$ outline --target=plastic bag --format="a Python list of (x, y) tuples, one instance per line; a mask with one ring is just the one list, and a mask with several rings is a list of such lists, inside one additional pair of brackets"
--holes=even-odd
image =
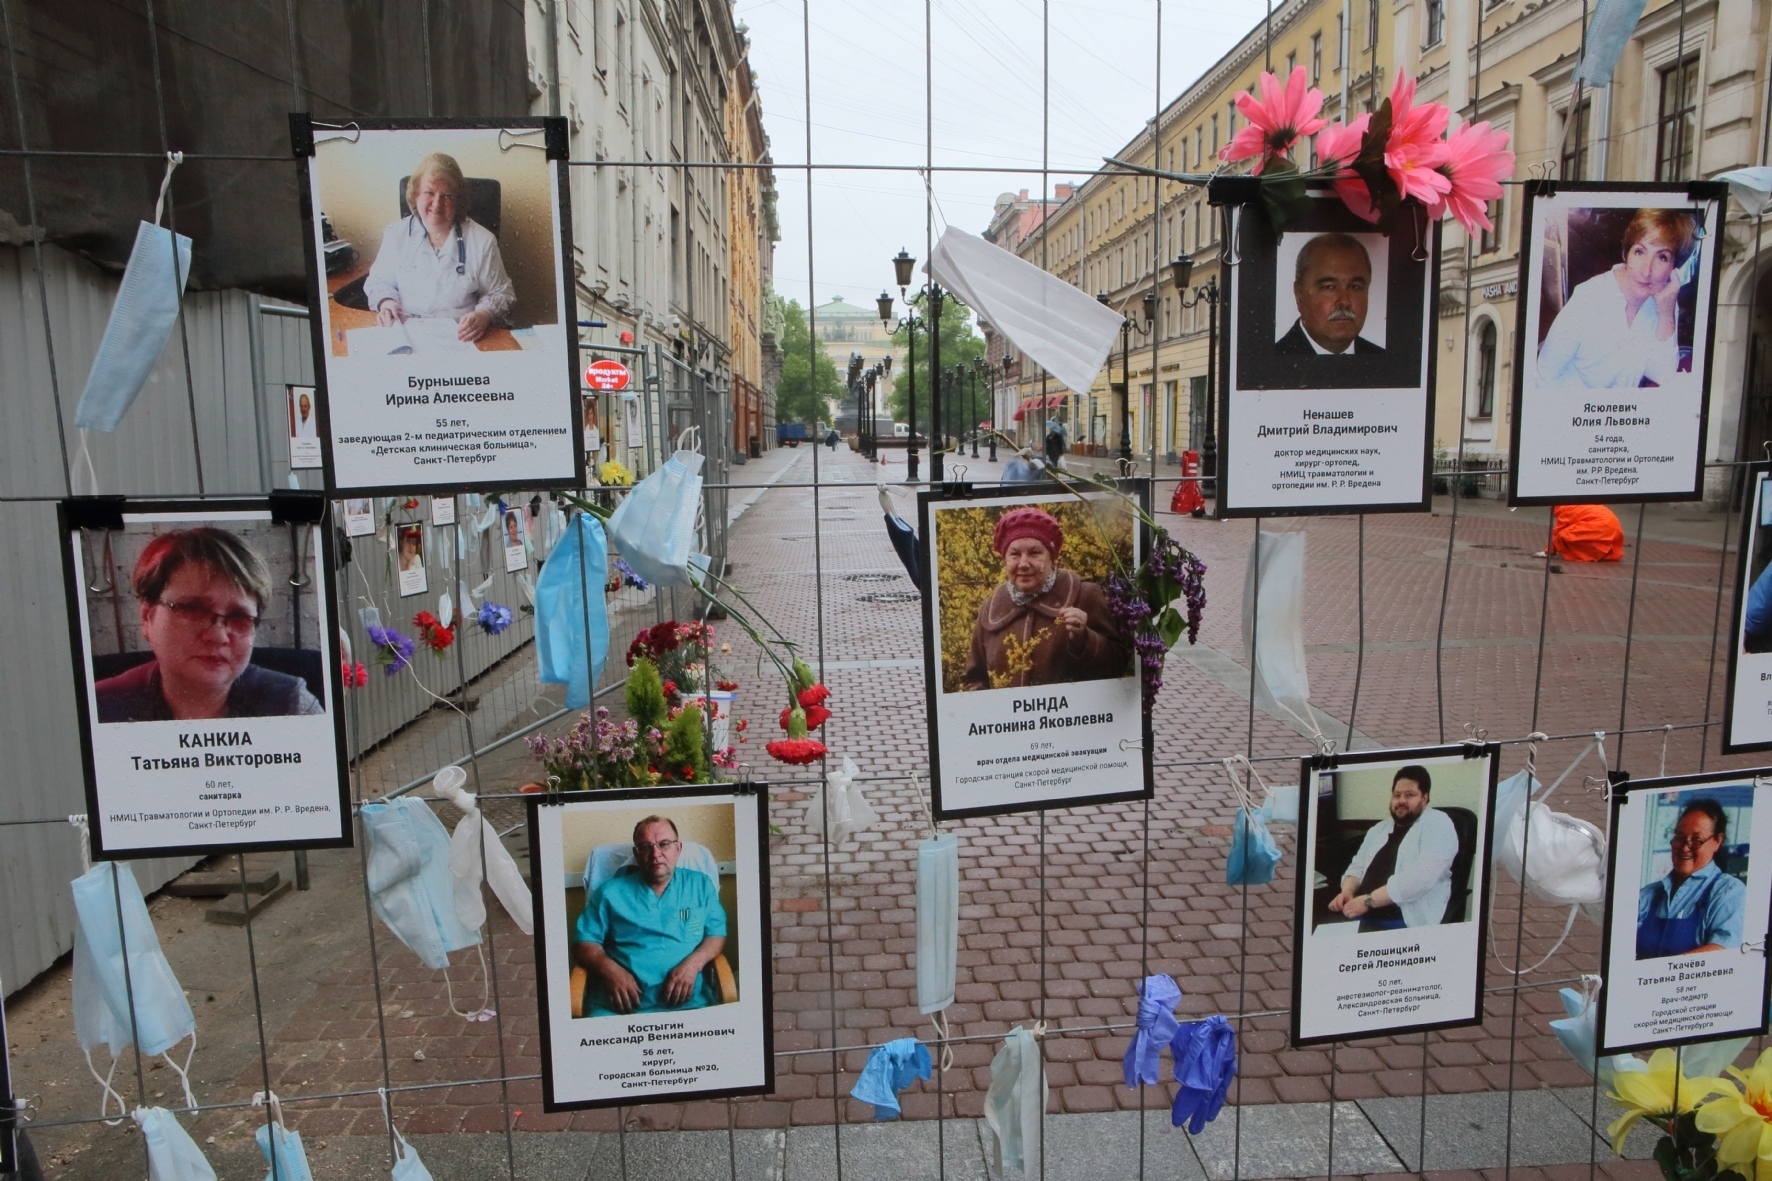
[[(486, 912), (480, 888), (483, 870), (485, 881), (518, 927), (527, 935), (533, 935), (533, 896), (512, 856), (478, 808), (475, 795), (465, 791), (466, 773), (461, 767), (451, 765), (438, 772), (431, 783), (434, 794), (449, 801), (464, 813), (451, 836), (449, 860), (456, 914), (466, 926), (479, 930), (485, 924)], [(475, 832), (479, 831), (482, 847), (476, 849)]]
[(591, 686), (600, 674), (610, 645), (604, 588), (608, 559), (603, 527), (593, 515), (584, 512), (554, 551), (542, 570), (534, 590), (537, 663), (541, 683), (567, 685), (566, 708), (581, 709), (590, 706)]
[(877, 818), (875, 810), (863, 796), (860, 788), (854, 781), (860, 772), (850, 757), (844, 756), (842, 771), (827, 771), (826, 783), (816, 790), (806, 805), (805, 814), (808, 833), (816, 837), (827, 835), (829, 843), (834, 846), (851, 834), (865, 830), (873, 825)]
[(609, 519), (609, 539), (624, 560), (645, 580), (657, 586), (689, 586), (702, 479), (703, 455), (683, 447), (680, 439), (678, 450), (656, 471), (644, 479), (629, 492)]

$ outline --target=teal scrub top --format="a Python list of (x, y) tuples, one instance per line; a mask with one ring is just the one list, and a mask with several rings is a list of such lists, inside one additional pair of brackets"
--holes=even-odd
[[(704, 975), (698, 977), (694, 993), (682, 1006), (671, 1006), (664, 1001), (661, 988), (670, 971), (696, 949), (705, 937), (727, 935), (726, 917), (714, 882), (704, 873), (679, 867), (661, 895), (641, 879), (635, 866), (628, 865), (604, 882), (581, 912), (575, 926), (575, 939), (596, 944), (634, 976), (642, 991), (636, 1013), (707, 1007), (716, 1001)], [(589, 999), (588, 1016), (612, 1015), (615, 1011), (596, 1003), (605, 999), (599, 994)]]

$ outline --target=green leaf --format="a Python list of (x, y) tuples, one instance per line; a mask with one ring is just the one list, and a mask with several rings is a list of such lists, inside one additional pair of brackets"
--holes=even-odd
[(1156, 626), (1159, 635), (1163, 640), (1166, 647), (1172, 648), (1186, 629), (1185, 618), (1172, 607), (1167, 607), (1159, 617)]

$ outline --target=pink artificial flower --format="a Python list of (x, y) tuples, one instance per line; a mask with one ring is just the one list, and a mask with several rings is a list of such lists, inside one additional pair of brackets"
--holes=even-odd
[(1405, 74), (1399, 77), (1390, 99), (1392, 119), (1390, 134), (1384, 150), (1384, 162), (1402, 198), (1414, 197), (1429, 205), (1434, 204), (1451, 189), (1451, 179), (1438, 170), (1448, 161), (1449, 153), (1444, 136), (1450, 117), (1449, 108), (1439, 102), (1414, 106), (1415, 79)]
[(1352, 212), (1367, 221), (1377, 223), (1379, 216), (1365, 184), (1349, 166), (1359, 155), (1362, 141), (1368, 131), (1371, 120), (1371, 113), (1363, 113), (1350, 124), (1334, 124), (1324, 127), (1317, 133), (1315, 142), (1320, 169), (1336, 168), (1333, 185), (1337, 194)]
[(1471, 233), (1494, 228), (1486, 212), (1486, 201), (1502, 196), (1501, 180), (1511, 175), (1516, 157), (1508, 149), (1509, 132), (1493, 129), (1487, 121), (1475, 124), (1466, 123), (1451, 133), (1447, 140), (1448, 158), (1440, 170), (1450, 180), (1450, 189), (1442, 198), (1429, 204), (1429, 216), (1438, 219), (1448, 211)]
[(1236, 95), (1236, 105), (1248, 122), (1218, 154), (1228, 162), (1256, 157), (1253, 173), (1259, 175), (1270, 161), (1288, 154), (1298, 139), (1316, 133), (1327, 122), (1317, 116), (1324, 103), (1324, 93), (1313, 87), (1308, 87), (1306, 69), (1296, 66), (1283, 89), (1276, 75), (1265, 71), (1260, 77), (1262, 97), (1258, 100), (1249, 92)]

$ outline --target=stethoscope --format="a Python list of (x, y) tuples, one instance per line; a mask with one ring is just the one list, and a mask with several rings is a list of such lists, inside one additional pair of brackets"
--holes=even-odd
[[(459, 219), (455, 225), (455, 241), (457, 249), (457, 262), (455, 270), (458, 275), (465, 275), (465, 243)], [(409, 220), (413, 226), (424, 232), (422, 222), (415, 212), (409, 215)]]

